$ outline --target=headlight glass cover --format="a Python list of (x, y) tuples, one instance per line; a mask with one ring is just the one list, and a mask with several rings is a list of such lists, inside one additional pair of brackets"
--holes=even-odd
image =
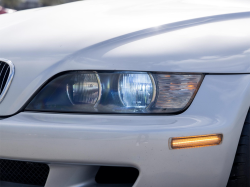
[(161, 73), (137, 72), (106, 72), (102, 71), (98, 72), (94, 71), (72, 71), (56, 77), (42, 88), (31, 101), (25, 109), (29, 111), (45, 111), (68, 112), (102, 113), (177, 113), (186, 109), (192, 101), (200, 85), (203, 78), (203, 74), (183, 74)]

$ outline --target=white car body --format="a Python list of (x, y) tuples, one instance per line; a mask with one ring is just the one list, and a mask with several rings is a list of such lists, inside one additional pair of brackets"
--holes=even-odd
[(11, 9), (5, 8), (7, 9), (4, 10), (8, 13), (13, 13), (17, 11), (13, 9)]
[[(201, 187), (223, 187), (227, 184), (241, 132), (250, 104), (250, 2), (246, 0), (235, 1), (231, 0), (182, 0), (88, 0), (54, 7), (22, 11), (0, 17), (0, 58), (12, 61), (16, 71), (8, 92), (0, 104), (0, 127), (0, 158), (49, 163), (51, 170), (45, 187), (80, 186), (95, 186), (88, 181), (92, 176), (91, 171), (98, 166), (129, 166), (137, 168), (140, 174), (133, 187), (179, 187), (184, 186)], [(152, 115), (142, 116), (138, 115), (84, 114), (36, 113), (23, 111), (23, 107), (39, 88), (49, 79), (59, 73), (71, 70), (107, 70), (200, 73), (207, 73), (197, 94), (189, 108), (179, 115)], [(218, 146), (191, 149), (170, 150), (168, 144), (169, 138), (218, 133), (223, 134), (223, 143)], [(67, 175), (73, 171), (84, 174), (84, 178), (72, 180), (61, 176)]]

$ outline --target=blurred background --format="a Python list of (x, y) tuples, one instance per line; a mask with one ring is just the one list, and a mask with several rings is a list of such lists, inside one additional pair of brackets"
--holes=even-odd
[(11, 13), (15, 11), (16, 10), (22, 10), (34, 8), (49, 6), (57, 5), (71, 2), (78, 1), (80, 0), (0, 0), (0, 14), (7, 13)]

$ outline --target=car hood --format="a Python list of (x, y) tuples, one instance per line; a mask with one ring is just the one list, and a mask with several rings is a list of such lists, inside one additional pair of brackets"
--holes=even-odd
[(250, 73), (250, 2), (246, 0), (153, 0), (88, 0), (84, 1), (46, 8), (34, 9), (26, 11), (22, 11), (7, 15), (0, 15), (0, 58), (11, 60), (15, 65), (16, 73), (8, 93), (0, 106), (0, 116), (12, 115), (20, 110), (31, 96), (44, 82), (57, 73), (69, 70), (123, 70), (146, 71), (183, 72), (221, 73)]

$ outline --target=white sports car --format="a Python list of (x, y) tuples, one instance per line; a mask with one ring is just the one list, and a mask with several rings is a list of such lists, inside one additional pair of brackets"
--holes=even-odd
[(53, 7), (28, 10), (0, 16), (0, 187), (34, 187), (38, 186), (53, 187), (221, 187), (250, 187), (250, 84), (250, 0), (87, 0)]

